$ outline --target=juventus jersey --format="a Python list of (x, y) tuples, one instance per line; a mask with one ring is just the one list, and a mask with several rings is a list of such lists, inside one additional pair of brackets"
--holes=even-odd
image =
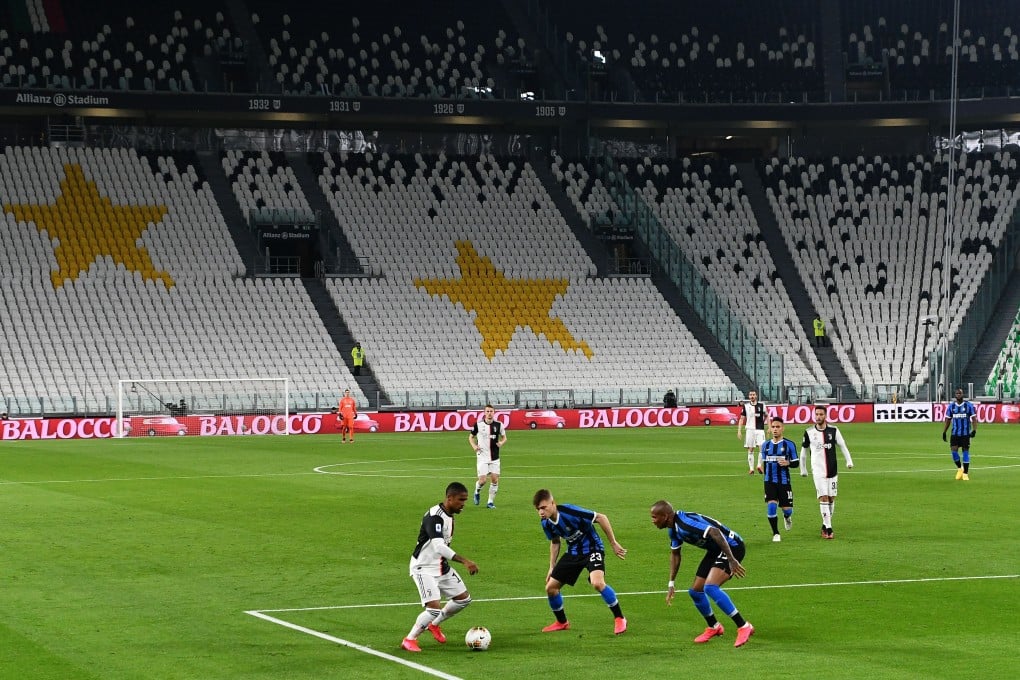
[(749, 429), (762, 430), (766, 428), (767, 412), (766, 407), (764, 403), (760, 401), (754, 404), (748, 401), (744, 403), (743, 410), (746, 426)]
[(494, 418), (491, 423), (486, 423), (483, 417), (478, 419), (472, 427), (471, 432), (482, 451), (479, 456), (487, 457), (490, 462), (495, 461), (499, 459), (499, 447), (498, 442), (503, 433), (503, 427), (502, 423)]
[(452, 541), (454, 526), (454, 519), (452, 515), (448, 514), (442, 504), (438, 504), (428, 510), (422, 519), (419, 536), (410, 561), (410, 568), (412, 572), (424, 572), (437, 576), (445, 574), (450, 571), (450, 565), (448, 560), (454, 553), (449, 545)]
[(816, 475), (824, 475), (827, 479), (837, 476), (837, 467), (836, 446), (840, 448), (846, 461), (847, 465), (853, 465), (851, 456), (840, 431), (835, 427), (830, 425), (819, 431), (816, 425), (805, 432), (802, 447), (802, 451), (808, 468)]

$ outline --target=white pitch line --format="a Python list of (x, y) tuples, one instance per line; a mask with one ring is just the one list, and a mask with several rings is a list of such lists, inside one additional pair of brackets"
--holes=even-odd
[(187, 480), (216, 479), (249, 478), (260, 478), (306, 476), (318, 474), (314, 471), (303, 471), (301, 472), (264, 473), (236, 474), (208, 475), (173, 476), (155, 477), (120, 478), (96, 478), (49, 480), (0, 480), (0, 485), (30, 485), (119, 482), (162, 481)]
[[(380, 477), (394, 479), (434, 479), (443, 478), (445, 468), (435, 469), (426, 474), (408, 469), (406, 472), (399, 470), (355, 472), (333, 472), (324, 470), (325, 466), (316, 469), (316, 473), (341, 477), (375, 478)], [(668, 479), (745, 478), (747, 473), (666, 474), (632, 475), (615, 473), (613, 478), (630, 480), (653, 479)], [(882, 475), (927, 473), (932, 474), (943, 474), (954, 469), (944, 466), (939, 468), (925, 469), (883, 470), (861, 470), (856, 467), (851, 471), (844, 471), (845, 475)], [(532, 476), (516, 474), (504, 474), (501, 476), (511, 480), (539, 480), (548, 479), (548, 476)], [(991, 466), (984, 465), (973, 469), (978, 471), (985, 470), (1014, 469), (1020, 468), (1020, 463), (1015, 464)], [(591, 479), (586, 475), (557, 475), (557, 479), (568, 480), (580, 480)], [(450, 472), (462, 472), (463, 468), (449, 468)], [(579, 468), (578, 464), (564, 467)], [(606, 467), (606, 465), (594, 465), (598, 467)]]
[[(727, 585), (726, 591), (735, 591), (832, 587), (900, 584), (981, 580), (1010, 579), (1020, 578), (1020, 574), (1009, 574), (1005, 575), (992, 575), (918, 578), (910, 579), (892, 579), (855, 581), (739, 586)], [(265, 609), (248, 611), (244, 613), (255, 615), (266, 612), (275, 613), (300, 612), (416, 606), (420, 607), (420, 601), (409, 602), (324, 606), (300, 608)], [(471, 601), (477, 603), (486, 602), (547, 601), (547, 596), (520, 596), (516, 597), (490, 598), (484, 599), (474, 598)], [(631, 596), (650, 595), (663, 595), (664, 590), (647, 591), (620, 592), (619, 595)], [(601, 597), (599, 593), (589, 594), (577, 594), (563, 595), (567, 599)]]
[(445, 680), (462, 680), (460, 677), (448, 674), (436, 669), (426, 666), (349, 641), (285, 621), (265, 614), (261, 611), (253, 610), (245, 613), (260, 619), (336, 644), (348, 647), (367, 654), (408, 667)]

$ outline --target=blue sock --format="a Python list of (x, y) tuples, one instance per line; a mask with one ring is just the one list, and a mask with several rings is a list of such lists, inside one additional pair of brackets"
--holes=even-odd
[(783, 510), (783, 514), (785, 518), (789, 518), (792, 517), (793, 512), (793, 508), (784, 508)]
[(777, 517), (777, 513), (778, 503), (776, 502), (769, 502), (767, 505), (767, 517), (772, 518)]
[(712, 615), (712, 608), (708, 597), (705, 592), (689, 589), (688, 592), (694, 603), (696, 608), (702, 616), (708, 617)]
[(549, 604), (553, 612), (563, 610), (564, 607), (562, 594), (556, 594), (558, 595), (548, 597)]
[(601, 592), (600, 595), (607, 605), (611, 607), (617, 603), (617, 597), (615, 592), (612, 587), (607, 584)]
[(717, 605), (724, 613), (731, 617), (736, 612), (736, 608), (729, 596), (717, 585), (705, 585), (705, 592)]
[(958, 451), (952, 451), (952, 456), (955, 463), (959, 466), (960, 460), (960, 455)]
[(962, 460), (964, 464), (969, 464), (970, 460), (970, 454), (969, 449), (963, 451), (963, 453)]

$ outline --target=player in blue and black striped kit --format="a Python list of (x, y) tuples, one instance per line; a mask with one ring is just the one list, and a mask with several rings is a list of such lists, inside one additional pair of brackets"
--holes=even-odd
[(962, 388), (956, 388), (955, 393), (955, 401), (949, 403), (946, 409), (944, 429), (942, 435), (943, 441), (947, 440), (946, 433), (951, 428), (949, 442), (953, 459), (957, 469), (955, 480), (969, 481), (970, 451), (970, 439), (976, 436), (976, 408), (968, 401), (964, 400)]
[[(603, 543), (594, 525), (602, 528), (615, 554), (623, 560), (628, 552), (616, 539), (613, 529), (606, 515), (578, 506), (567, 504), (557, 504), (549, 490), (541, 489), (534, 494), (533, 503), (541, 519), (541, 525), (546, 536), (550, 541), (550, 567), (546, 581), (546, 594), (556, 619), (553, 623), (543, 628), (543, 633), (570, 629), (570, 625), (565, 614), (561, 588), (563, 584), (574, 585), (582, 572), (587, 569), (589, 573), (589, 581), (610, 609), (614, 617), (614, 633), (618, 635), (627, 631), (627, 620), (623, 616), (615, 591), (605, 580), (605, 556)], [(567, 542), (567, 552), (561, 556), (562, 540)]]
[(788, 532), (792, 528), (793, 498), (790, 469), (799, 467), (799, 460), (796, 443), (783, 437), (784, 423), (780, 417), (774, 417), (769, 425), (772, 438), (761, 446), (758, 464), (759, 468), (763, 469), (765, 498), (768, 519), (773, 533), (773, 542), (781, 542), (781, 537), (778, 528), (778, 517), (777, 508), (782, 507), (785, 527)]
[(732, 619), (737, 627), (735, 647), (743, 646), (755, 631), (753, 626), (743, 618), (730, 598), (721, 588), (732, 576), (743, 577), (746, 572), (740, 561), (745, 556), (746, 546), (738, 534), (713, 518), (700, 514), (675, 510), (669, 502), (660, 499), (650, 508), (652, 523), (659, 529), (668, 528), (670, 541), (670, 567), (666, 603), (671, 605), (675, 592), (675, 581), (682, 559), (681, 549), (684, 542), (707, 551), (697, 569), (694, 581), (688, 592), (699, 612), (705, 619), (708, 626), (694, 641), (700, 644), (724, 633), (723, 627), (715, 617), (710, 600), (714, 601), (724, 613)]

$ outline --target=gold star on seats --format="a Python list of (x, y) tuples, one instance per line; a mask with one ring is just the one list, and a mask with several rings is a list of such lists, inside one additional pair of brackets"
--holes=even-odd
[(556, 296), (565, 294), (569, 286), (568, 279), (510, 279), (494, 267), (489, 258), (479, 256), (469, 241), (458, 241), (456, 245), (458, 252), (457, 262), (461, 273), (461, 279), (415, 279), (415, 287), (423, 288), (431, 295), (446, 295), (454, 302), (460, 302), (465, 308), (476, 312), (475, 325), (483, 337), (481, 348), (491, 362), (497, 350), (506, 352), (517, 328), (528, 327), (537, 335), (543, 334), (550, 343), (557, 342), (565, 350), (580, 350), (590, 360), (594, 353), (584, 341), (575, 340), (561, 319), (550, 315)]
[(151, 223), (157, 223), (167, 214), (167, 208), (162, 205), (114, 205), (110, 199), (100, 194), (95, 182), (86, 179), (82, 168), (76, 164), (66, 164), (64, 168), (65, 176), (60, 185), (60, 194), (52, 205), (26, 204), (4, 204), (3, 211), (13, 213), (18, 221), (32, 221), (40, 232), (45, 230), (51, 239), (56, 238), (59, 242), (53, 251), (59, 267), (50, 274), (54, 288), (60, 288), (67, 279), (73, 280), (93, 265), (97, 258), (107, 255), (130, 270), (141, 273), (145, 280), (161, 280), (168, 290), (174, 283), (168, 272), (156, 270), (146, 248), (136, 243)]

